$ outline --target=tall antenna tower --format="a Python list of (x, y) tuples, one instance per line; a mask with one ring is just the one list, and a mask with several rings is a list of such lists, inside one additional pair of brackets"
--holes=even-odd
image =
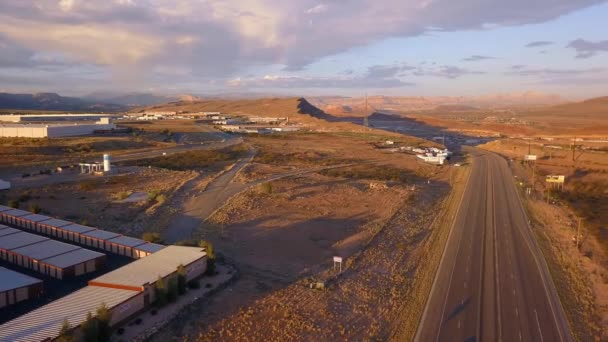
[(365, 103), (364, 120), (364, 125), (365, 127), (369, 127), (368, 113), (368, 109), (367, 92), (365, 95)]

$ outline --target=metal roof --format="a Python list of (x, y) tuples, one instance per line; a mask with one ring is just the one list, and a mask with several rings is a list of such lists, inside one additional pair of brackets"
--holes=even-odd
[(43, 260), (43, 262), (60, 268), (65, 268), (102, 257), (105, 254), (81, 248), (80, 249), (74, 250), (67, 253), (62, 254)]
[(9, 215), (11, 216), (20, 217), (32, 214), (31, 212), (26, 211), (18, 209), (13, 209), (11, 210), (10, 210), (2, 212), (3, 215)]
[(107, 240), (108, 242), (122, 245), (130, 247), (135, 247), (146, 243), (146, 241), (139, 239), (122, 235), (123, 236), (118, 236), (118, 237)]
[(0, 205), (0, 212), (11, 210), (13, 209), (13, 208), (2, 205)]
[(35, 222), (45, 221), (50, 219), (50, 217), (42, 215), (36, 214), (32, 214), (24, 216), (21, 218), (24, 219)]
[(44, 241), (12, 250), (12, 252), (26, 256), (33, 259), (39, 260), (43, 260), (52, 257), (75, 250), (82, 248), (80, 247), (61, 242), (53, 240)]
[(99, 229), (83, 233), (82, 235), (87, 236), (93, 237), (98, 239), (105, 240), (111, 239), (120, 236), (120, 234), (110, 232)]
[(91, 231), (96, 229), (96, 228), (85, 226), (78, 224), (70, 224), (68, 225), (60, 227), (62, 228), (60, 229), (65, 230), (77, 233), (82, 233)]
[(43, 222), (44, 225), (53, 227), (57, 227), (57, 228), (73, 224), (72, 222), (62, 220), (54, 218), (50, 218), (52, 219)]
[(176, 271), (177, 268), (180, 264), (185, 266), (205, 257), (206, 255), (202, 248), (181, 246), (168, 246), (144, 258), (139, 259), (116, 270), (105, 274), (91, 281), (90, 283), (116, 284), (118, 285), (140, 287), (155, 282), (159, 277), (164, 277)]
[(8, 227), (4, 228), (1, 228), (0, 231), (0, 237), (17, 233), (22, 232), (19, 230), (14, 228)]
[(166, 246), (158, 244), (152, 243), (146, 243), (146, 244), (135, 247), (135, 249), (143, 251), (150, 253), (154, 253), (157, 252), (166, 247)]
[(0, 326), (0, 341), (35, 341), (37, 342), (49, 338), (56, 338), (60, 331), (64, 320), (67, 319), (71, 326), (75, 327), (83, 323), (88, 312), (95, 314), (96, 311), (104, 302), (110, 309), (141, 293), (134, 291), (92, 286), (88, 286), (28, 313), (23, 315)]
[(50, 239), (44, 237), (24, 232), (19, 232), (21, 233), (17, 233), (0, 237), (0, 249), (10, 250), (32, 244), (41, 242)]
[(0, 279), (2, 279), (2, 282), (0, 282), (0, 292), (16, 289), (28, 286), (39, 283), (42, 283), (42, 280), (17, 272), (11, 270), (0, 266)]

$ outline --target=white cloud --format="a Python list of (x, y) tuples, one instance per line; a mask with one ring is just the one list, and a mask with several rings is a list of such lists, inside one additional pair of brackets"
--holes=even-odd
[(315, 6), (310, 8), (305, 11), (306, 14), (317, 14), (322, 13), (327, 11), (328, 7), (326, 4), (319, 4)]
[[(0, 35), (15, 47), (7, 52), (13, 55), (0, 57), (0, 69), (5, 61), (12, 63), (25, 52), (59, 54), (84, 64), (104, 64), (119, 74), (125, 69), (138, 70), (143, 74), (155, 70), (169, 70), (174, 67), (185, 65), (192, 71), (192, 77), (229, 79), (235, 75), (259, 66), (284, 65), (287, 70), (299, 70), (323, 58), (392, 37), (410, 37), (423, 34), (430, 30), (458, 31), (543, 22), (606, 0), (539, 0), (535, 1), (473, 0), (324, 0), (292, 0), (86, 0), (35, 1), (1, 0), (0, 5)], [(455, 77), (465, 74), (466, 70), (446, 69), (436, 71), (436, 76)], [(592, 52), (584, 50), (578, 52), (583, 56)], [(400, 84), (395, 81), (383, 80), (388, 84)]]

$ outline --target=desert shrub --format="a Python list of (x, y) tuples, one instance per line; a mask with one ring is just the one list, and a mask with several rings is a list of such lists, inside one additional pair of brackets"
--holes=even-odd
[(348, 167), (323, 170), (318, 173), (330, 177), (336, 177), (352, 179), (364, 179), (384, 181), (406, 182), (408, 178), (408, 173), (401, 169), (394, 167), (385, 165), (381, 166), (369, 165)]
[(177, 300), (178, 294), (178, 286), (177, 281), (175, 278), (171, 278), (168, 282), (167, 297), (168, 302), (174, 302)]
[(109, 309), (105, 303), (102, 303), (98, 309), (97, 307), (96, 314), (97, 325), (98, 335), (98, 341), (109, 341), (111, 334), (111, 329), (110, 325), (111, 319), (111, 313)]
[(93, 181), (84, 181), (79, 184), (78, 187), (81, 191), (89, 191), (94, 190), (97, 186), (97, 182)]
[(177, 269), (177, 282), (178, 292), (181, 296), (182, 295), (186, 293), (187, 272), (184, 266), (180, 264)]
[(271, 182), (265, 182), (261, 184), (260, 183), (260, 187), (263, 193), (268, 194), (272, 194), (273, 192), (273, 186)]
[(152, 309), (150, 313), (151, 313), (152, 316), (154, 316), (159, 312), (155, 309)]
[(161, 204), (167, 201), (165, 200), (167, 199), (165, 195), (163, 194), (161, 194), (156, 197), (156, 202)]
[(124, 327), (121, 327), (117, 329), (117, 335), (123, 335), (125, 331)]
[(28, 192), (24, 192), (18, 197), (18, 201), (21, 202), (26, 202), (30, 200), (31, 198), (30, 194)]
[(119, 192), (115, 195), (117, 200), (123, 200), (127, 198), (130, 194), (130, 192), (126, 191), (122, 191), (120, 192)]
[(9, 200), (8, 202), (8, 206), (12, 208), (19, 208), (19, 201), (15, 200)]
[(162, 244), (164, 243), (160, 235), (160, 233), (156, 232), (147, 232), (142, 235), (142, 240), (152, 243)]
[(211, 288), (212, 286), (212, 284), (210, 283), (206, 283), (205, 286), (205, 288)]
[(159, 276), (155, 284), (154, 288), (156, 301), (155, 304), (159, 307), (163, 307), (167, 302), (167, 290), (164, 282), (162, 278)]
[(209, 167), (215, 163), (229, 161), (234, 161), (243, 156), (245, 152), (244, 148), (234, 147), (213, 151), (209, 150), (190, 151), (159, 157), (139, 160), (127, 162), (128, 165), (143, 166), (150, 166), (174, 170), (187, 170), (205, 168)]
[(148, 191), (148, 200), (151, 201), (155, 201), (160, 194), (160, 190), (150, 190), (152, 191)]
[(23, 173), (22, 176), (22, 178), (25, 178), (30, 177), (30, 173)]
[(135, 325), (139, 325), (144, 321), (140, 318), (138, 318), (134, 321)]
[(42, 211), (41, 207), (37, 204), (31, 204), (28, 208), (29, 211), (37, 214), (41, 212)]

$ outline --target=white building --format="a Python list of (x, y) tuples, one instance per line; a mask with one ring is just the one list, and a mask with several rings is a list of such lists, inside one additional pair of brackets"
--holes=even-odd
[(13, 137), (36, 138), (49, 138), (73, 136), (86, 135), (92, 134), (97, 130), (111, 130), (116, 128), (115, 124), (109, 123), (96, 123), (94, 124), (12, 124), (0, 125), (0, 137)]

